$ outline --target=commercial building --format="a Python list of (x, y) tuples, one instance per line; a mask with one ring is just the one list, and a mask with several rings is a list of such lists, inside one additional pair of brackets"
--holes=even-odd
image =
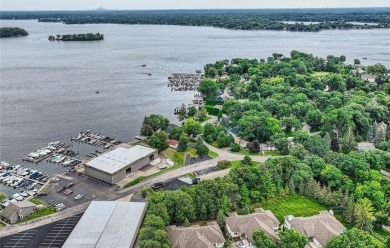
[(21, 220), (28, 215), (36, 211), (37, 210), (37, 206), (29, 201), (25, 200), (27, 201), (14, 202), (9, 204), (4, 210), (0, 212), (0, 217), (2, 220), (7, 222), (11, 224), (15, 223), (20, 220)]
[(130, 148), (125, 148), (121, 147), (113, 150), (109, 152), (103, 154), (93, 159), (85, 164), (84, 169), (84, 174), (91, 176), (107, 183), (114, 184), (125, 178), (127, 173), (130, 173), (138, 170), (147, 165), (152, 161), (158, 157), (158, 150), (145, 146), (137, 145)]
[(104, 248), (108, 247), (123, 248), (129, 248), (133, 247), (140, 227), (143, 221), (146, 210), (146, 203), (136, 202), (97, 201), (92, 201), (88, 208), (64, 244), (62, 248), (82, 248), (87, 247)]

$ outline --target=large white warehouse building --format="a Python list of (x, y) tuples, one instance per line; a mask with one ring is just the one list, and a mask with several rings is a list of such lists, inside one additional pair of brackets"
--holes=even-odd
[(130, 148), (122, 148), (124, 147), (117, 148), (109, 152), (103, 154), (91, 160), (85, 164), (84, 169), (85, 174), (111, 184), (114, 184), (125, 178), (127, 173), (130, 173), (138, 170), (147, 165), (152, 161), (158, 157), (158, 150), (145, 146), (137, 145)]

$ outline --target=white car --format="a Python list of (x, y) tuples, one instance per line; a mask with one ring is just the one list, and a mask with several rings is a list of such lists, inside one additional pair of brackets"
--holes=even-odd
[(84, 195), (82, 195), (78, 194), (74, 199), (74, 200), (78, 200), (82, 198)]

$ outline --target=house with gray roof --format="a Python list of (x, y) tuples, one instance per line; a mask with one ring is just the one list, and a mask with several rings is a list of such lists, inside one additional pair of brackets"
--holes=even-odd
[(238, 237), (247, 239), (249, 243), (250, 247), (253, 247), (254, 241), (252, 236), (255, 231), (259, 230), (263, 230), (265, 234), (271, 238), (276, 242), (279, 240), (279, 236), (277, 234), (279, 227), (280, 223), (271, 211), (262, 209), (263, 208), (257, 208), (254, 213), (246, 215), (239, 215), (235, 212), (231, 213), (228, 217), (225, 218), (226, 228), (229, 235), (233, 238)]
[(37, 206), (31, 202), (29, 201), (19, 201), (21, 202), (17, 202), (9, 203), (4, 210), (0, 212), (0, 218), (4, 221), (9, 222), (7, 223), (13, 224), (21, 220), (28, 215), (36, 211), (37, 210)]
[(213, 222), (208, 222), (206, 226), (193, 225), (189, 227), (168, 226), (168, 234), (173, 248), (188, 248), (186, 247), (195, 248), (222, 248), (224, 245), (225, 239), (221, 230), (219, 226), (216, 221), (211, 221)]
[(295, 217), (291, 215), (285, 217), (285, 228), (291, 228), (300, 233), (308, 238), (307, 248), (319, 248), (326, 247), (330, 239), (343, 233), (347, 229), (334, 217), (332, 210), (328, 211), (322, 211), (317, 215), (309, 217)]

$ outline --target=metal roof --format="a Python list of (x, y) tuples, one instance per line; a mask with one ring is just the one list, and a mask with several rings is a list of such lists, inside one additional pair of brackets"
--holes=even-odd
[(123, 248), (133, 247), (135, 241), (137, 236), (138, 230), (143, 220), (146, 209), (146, 203), (136, 202), (95, 201), (92, 201), (88, 208), (68, 238), (62, 248), (76, 248), (87, 247), (104, 248), (108, 247)]
[(90, 167), (103, 171), (109, 174), (113, 174), (118, 171), (124, 168), (130, 164), (142, 158), (152, 154), (157, 151), (151, 148), (139, 145), (129, 148), (125, 148), (121, 147), (111, 151), (103, 154), (97, 157), (86, 163)]

